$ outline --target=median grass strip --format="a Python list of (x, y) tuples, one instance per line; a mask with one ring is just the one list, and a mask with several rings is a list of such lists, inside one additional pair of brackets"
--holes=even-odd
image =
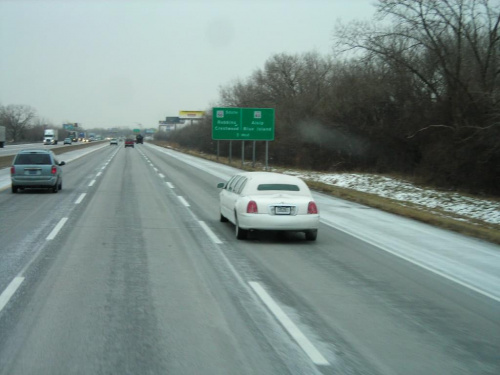
[[(49, 149), (56, 154), (60, 154), (71, 151), (89, 147), (94, 146), (98, 143), (82, 143), (80, 144), (76, 144), (66, 147), (60, 147), (48, 148), (43, 145), (40, 145), (39, 149)], [(0, 157), (0, 169), (3, 168), (9, 168), (12, 164), (15, 155), (8, 155), (10, 156), (6, 156)], [(8, 144), (7, 146), (4, 147), (8, 147)]]

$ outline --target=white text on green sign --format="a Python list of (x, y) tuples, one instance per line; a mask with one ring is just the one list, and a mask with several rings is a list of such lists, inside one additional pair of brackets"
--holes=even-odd
[(274, 140), (274, 109), (266, 108), (213, 108), (212, 126), (212, 138), (215, 140)]

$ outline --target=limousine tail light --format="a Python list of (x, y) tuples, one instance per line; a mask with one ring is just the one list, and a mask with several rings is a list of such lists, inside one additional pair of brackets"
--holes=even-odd
[(318, 210), (317, 206), (315, 202), (311, 201), (310, 203), (309, 201), (307, 213), (310, 214), (318, 214)]
[(256, 202), (252, 200), (252, 201), (249, 202), (247, 206), (247, 213), (258, 213), (258, 210)]

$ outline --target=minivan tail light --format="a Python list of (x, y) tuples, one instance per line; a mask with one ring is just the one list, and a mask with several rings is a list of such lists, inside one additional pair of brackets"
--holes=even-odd
[(53, 165), (51, 170), (51, 174), (56, 174), (57, 173), (57, 169), (56, 166)]
[(249, 202), (247, 206), (247, 213), (258, 213), (258, 210), (256, 202), (252, 200), (252, 201)]
[(11, 166), (10, 172), (12, 175), (15, 174), (15, 166)]
[(311, 201), (310, 203), (309, 201), (307, 213), (310, 214), (318, 214), (318, 210), (317, 206), (315, 202)]

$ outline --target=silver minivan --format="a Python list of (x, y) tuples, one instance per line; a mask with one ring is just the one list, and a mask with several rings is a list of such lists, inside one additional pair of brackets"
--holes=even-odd
[(23, 150), (16, 155), (11, 166), (11, 179), (12, 193), (17, 193), (18, 189), (33, 188), (49, 188), (55, 193), (62, 189), (62, 171), (61, 166), (65, 165), (65, 161), (58, 162), (53, 152), (49, 150)]

